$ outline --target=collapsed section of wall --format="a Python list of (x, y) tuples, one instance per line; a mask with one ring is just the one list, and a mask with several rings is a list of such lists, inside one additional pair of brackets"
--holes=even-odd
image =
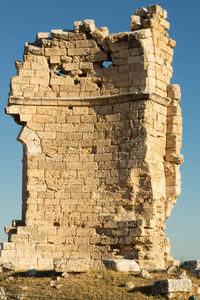
[(123, 257), (136, 260), (143, 266), (150, 268), (162, 268), (171, 260), (169, 242), (164, 236), (165, 222), (180, 192), (180, 183), (179, 166), (183, 159), (180, 154), (181, 138), (180, 91), (178, 85), (169, 85), (172, 72), (171, 63), (175, 42), (169, 38), (166, 31), (170, 24), (165, 20), (167, 15), (165, 10), (158, 6), (149, 6), (148, 9), (137, 9), (131, 20), (130, 26), (131, 32), (109, 34), (106, 27), (96, 29), (93, 21), (75, 22), (73, 31), (55, 30), (50, 33), (39, 33), (34, 43), (25, 45), (24, 62), (15, 62), (19, 73), (11, 79), (11, 89), (7, 113), (13, 116), (16, 122), (23, 126), (18, 139), (23, 145), (24, 152), (23, 157), (22, 220), (13, 223), (13, 227), (6, 227), (10, 242), (2, 244), (1, 261), (14, 261), (19, 269), (33, 268), (40, 269), (53, 269), (53, 258), (89, 258), (93, 267), (101, 267), (102, 258)]

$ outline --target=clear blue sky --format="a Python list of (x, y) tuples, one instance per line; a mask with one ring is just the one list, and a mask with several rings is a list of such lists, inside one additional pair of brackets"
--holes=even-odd
[(182, 91), (182, 97), (181, 104), (183, 112), (183, 145), (182, 152), (186, 160), (181, 168), (182, 174), (182, 193), (178, 200), (170, 218), (167, 222), (167, 236), (171, 238), (172, 252), (177, 259), (200, 258), (200, 198), (199, 194), (200, 180), (199, 170), (200, 166), (200, 117), (200, 57), (199, 53), (200, 45), (199, 20), (200, 0), (181, 1), (173, 0), (148, 1), (136, 0), (111, 1), (105, 0), (98, 1), (92, 0), (78, 0), (74, 1), (62, 0), (8, 0), (0, 2), (0, 26), (1, 30), (0, 61), (0, 146), (0, 241), (5, 241), (7, 237), (3, 232), (3, 226), (11, 226), (11, 219), (20, 219), (21, 213), (21, 170), (22, 146), (16, 140), (20, 128), (11, 117), (4, 114), (4, 109), (7, 104), (10, 77), (16, 74), (14, 60), (22, 60), (24, 42), (33, 42), (37, 32), (47, 32), (53, 29), (73, 29), (74, 20), (94, 19), (96, 27), (108, 26), (110, 33), (125, 31), (129, 31), (130, 16), (134, 14), (136, 8), (157, 4), (168, 10), (168, 19), (171, 25), (170, 36), (177, 41), (173, 64), (174, 72), (171, 83), (180, 83)]

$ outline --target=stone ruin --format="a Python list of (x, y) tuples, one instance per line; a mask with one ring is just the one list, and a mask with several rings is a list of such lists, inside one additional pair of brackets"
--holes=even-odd
[(152, 268), (164, 268), (173, 261), (168, 240), (164, 235), (165, 223), (180, 193), (181, 184), (179, 167), (184, 158), (180, 153), (182, 136), (182, 121), (179, 103), (181, 94), (179, 86), (170, 84), (173, 69), (171, 65), (175, 43), (168, 35), (169, 24), (166, 20), (167, 12), (156, 4), (147, 8), (137, 9), (131, 18), (130, 31), (110, 35), (106, 27), (96, 28), (93, 19), (74, 23), (74, 30), (53, 30), (49, 33), (38, 33), (34, 43), (25, 43), (24, 62), (16, 61), (17, 75), (11, 79), (9, 102), (6, 111), (22, 128), (17, 140), (23, 144), (22, 216), (21, 220), (13, 221), (12, 227), (5, 227), (9, 242), (3, 242), (0, 254), (0, 262), (12, 262), (20, 269), (28, 269), (49, 270), (53, 269), (53, 259), (73, 258), (87, 259), (93, 268), (101, 268), (103, 259), (119, 258), (134, 259), (141, 267)]

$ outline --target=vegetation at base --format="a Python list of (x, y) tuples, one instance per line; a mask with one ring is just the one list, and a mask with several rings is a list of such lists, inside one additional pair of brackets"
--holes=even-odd
[[(28, 276), (27, 272), (18, 272), (0, 273), (0, 285), (4, 290), (9, 299), (54, 299), (60, 300), (63, 299), (84, 299), (93, 300), (100, 299), (111, 300), (124, 299), (128, 300), (135, 299), (142, 299), (146, 300), (167, 299), (160, 295), (155, 295), (153, 288), (154, 280), (158, 280), (166, 278), (176, 278), (176, 275), (169, 275), (163, 272), (157, 273), (151, 273), (152, 279), (147, 279), (139, 278), (137, 274), (117, 272), (109, 270), (104, 270), (100, 272), (92, 271), (87, 273), (77, 274), (69, 274), (68, 277), (64, 278), (60, 274), (46, 271), (37, 272), (36, 276)], [(182, 299), (180, 300), (188, 299), (190, 295), (187, 293), (179, 293), (172, 299)], [(131, 289), (125, 286), (127, 282), (132, 282), (135, 287)], [(200, 280), (192, 278), (193, 282), (200, 284)], [(24, 295), (22, 298), (18, 295)]]

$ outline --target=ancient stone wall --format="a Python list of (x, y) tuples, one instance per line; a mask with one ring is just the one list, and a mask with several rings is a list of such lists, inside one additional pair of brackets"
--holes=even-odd
[(13, 226), (5, 228), (9, 238), (8, 244), (3, 242), (0, 261), (14, 261), (18, 268), (53, 269), (53, 258), (88, 258), (92, 267), (101, 267), (103, 258), (123, 257), (136, 260), (143, 266), (150, 268), (164, 268), (172, 259), (168, 240), (164, 236), (165, 222), (171, 211), (180, 192), (180, 179), (179, 166), (182, 161), (180, 153), (181, 143), (181, 113), (179, 105), (180, 89), (178, 85), (169, 85), (172, 72), (171, 64), (175, 42), (168, 37), (169, 24), (166, 20), (167, 12), (157, 5), (136, 10), (135, 15), (131, 17), (130, 32), (109, 34), (107, 27), (95, 28), (93, 19), (74, 23), (74, 31), (54, 30), (50, 33), (38, 33), (36, 40), (33, 44), (25, 44), (24, 62), (16, 62), (18, 73), (11, 80), (11, 87), (9, 101), (6, 112), (14, 117), (15, 121), (23, 126), (18, 138), (23, 145), (22, 220), (13, 222)]

